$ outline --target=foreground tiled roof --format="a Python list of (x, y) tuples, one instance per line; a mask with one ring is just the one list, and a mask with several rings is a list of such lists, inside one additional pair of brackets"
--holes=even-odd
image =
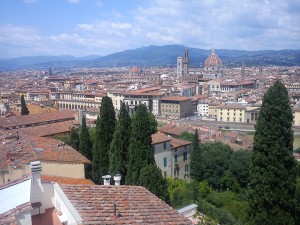
[(52, 176), (42, 175), (41, 178), (44, 181), (48, 181), (55, 182), (61, 184), (75, 184), (75, 185), (79, 184), (83, 184), (94, 185), (94, 184), (91, 180), (78, 178), (61, 177), (56, 176)]
[[(120, 186), (86, 185), (59, 185), (62, 189), (75, 208), (83, 219), (83, 224), (171, 224), (176, 225), (193, 224), (176, 211), (143, 187), (139, 186)], [(114, 204), (116, 204), (116, 215), (114, 212)]]

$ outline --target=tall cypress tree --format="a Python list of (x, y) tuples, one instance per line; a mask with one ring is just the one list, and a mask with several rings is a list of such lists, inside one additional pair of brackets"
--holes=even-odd
[(201, 158), (201, 150), (199, 142), (198, 133), (198, 132), (197, 128), (193, 136), (191, 153), (190, 164), (191, 169), (190, 174), (191, 178), (196, 179), (194, 180), (200, 181), (202, 178), (201, 170), (202, 172), (201, 165), (202, 167)]
[(152, 141), (151, 135), (154, 130), (152, 127), (154, 122), (152, 122), (146, 107), (146, 106), (142, 104), (137, 106), (136, 110), (133, 115), (132, 118), (131, 134), (129, 148), (128, 152), (129, 154), (129, 159), (128, 166), (127, 175), (125, 180), (126, 184), (135, 185), (141, 185), (140, 174), (141, 169), (148, 165), (155, 165), (155, 161), (154, 156), (151, 145)]
[(73, 149), (79, 150), (79, 145), (80, 141), (79, 134), (76, 128), (74, 127), (72, 127), (70, 135), (70, 143), (71, 147), (75, 148)]
[(95, 157), (99, 158), (99, 163), (93, 165), (93, 167), (98, 172), (93, 175), (94, 182), (101, 183), (102, 176), (108, 174), (109, 170), (109, 153), (110, 145), (112, 141), (115, 128), (116, 119), (115, 117), (115, 113), (112, 101), (110, 97), (104, 96), (101, 103), (100, 110), (100, 116), (99, 120), (96, 125), (96, 139), (98, 139), (95, 144), (95, 149), (93, 150), (93, 154), (99, 154)]
[(128, 155), (128, 148), (129, 144), (131, 119), (126, 109), (126, 106), (124, 102), (121, 105), (119, 117), (118, 122), (116, 126), (116, 128), (110, 148), (109, 157), (109, 161), (110, 165), (109, 168), (110, 174), (114, 175), (115, 174), (122, 174), (122, 178), (123, 182), (127, 173)]
[(292, 154), (293, 146), (293, 132), (292, 127), (293, 117), (291, 108), (289, 103), (288, 92), (282, 83), (276, 81), (274, 85), (268, 89), (264, 97), (259, 117), (257, 121), (254, 139), (252, 159), (250, 169), (250, 178), (251, 176), (249, 195), (249, 204), (250, 208), (249, 213), (252, 224), (263, 224), (267, 225), (282, 224), (294, 224), (294, 219), (295, 201), (294, 203), (295, 194), (296, 172), (295, 161)]
[(27, 107), (24, 97), (24, 95), (22, 95), (21, 98), (21, 115), (28, 115), (30, 113)]
[(100, 184), (102, 179), (100, 171), (100, 155), (99, 144), (100, 140), (99, 139), (100, 135), (99, 131), (100, 123), (100, 118), (98, 115), (96, 123), (96, 137), (93, 146), (93, 153), (92, 170), (92, 179), (95, 184)]
[[(84, 115), (82, 118), (81, 128), (80, 126), (79, 142), (79, 146), (78, 148), (81, 154), (82, 154), (91, 161), (92, 161), (92, 146), (89, 133), (86, 122), (86, 119)], [(92, 175), (92, 169), (90, 164), (86, 165), (85, 166), (85, 176), (87, 179), (91, 179)]]
[(161, 169), (156, 165), (150, 164), (152, 165), (147, 165), (141, 169), (140, 174), (140, 181), (142, 186), (146, 188), (151, 192), (161, 199), (167, 202), (168, 202), (169, 198), (168, 191), (168, 185), (166, 179), (163, 178)]

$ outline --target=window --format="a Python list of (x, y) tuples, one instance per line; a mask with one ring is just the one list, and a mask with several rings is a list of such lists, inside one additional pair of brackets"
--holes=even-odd
[(174, 170), (174, 174), (175, 178), (177, 176), (179, 176), (179, 168), (175, 168)]
[(163, 164), (164, 162), (164, 167), (167, 167), (167, 157), (164, 157), (163, 162), (164, 160)]
[(167, 147), (167, 143), (165, 141), (163, 144), (163, 149), (165, 150)]
[(230, 121), (230, 119), (231, 118), (227, 117), (227, 121)]
[(167, 172), (165, 170), (164, 172), (164, 178), (168, 177), (167, 176)]
[(175, 154), (174, 157), (174, 163), (177, 163), (177, 154)]
[(155, 154), (155, 146), (153, 144), (152, 147), (153, 154)]
[(185, 172), (189, 172), (189, 165), (185, 165)]
[(188, 158), (188, 156), (187, 158), (188, 154), (189, 153), (185, 152), (183, 154), (184, 160), (185, 162)]

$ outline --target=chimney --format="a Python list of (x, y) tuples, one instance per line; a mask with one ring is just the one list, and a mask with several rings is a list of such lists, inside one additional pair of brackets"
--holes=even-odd
[(103, 181), (104, 185), (110, 185), (110, 181), (111, 177), (110, 175), (104, 175), (106, 176), (102, 176)]
[(115, 184), (115, 186), (120, 186), (121, 176), (121, 174), (117, 174), (112, 178), (114, 178)]
[(42, 171), (42, 167), (40, 161), (32, 161), (34, 162), (30, 162), (31, 173), (40, 173)]

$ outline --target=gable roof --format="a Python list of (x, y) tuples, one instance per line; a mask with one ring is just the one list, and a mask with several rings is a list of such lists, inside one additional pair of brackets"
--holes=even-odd
[[(60, 185), (61, 188), (80, 215), (83, 220), (83, 224), (171, 224), (178, 225), (193, 224), (189, 220), (185, 218), (175, 210), (143, 187), (139, 186), (131, 186), (83, 185)], [(114, 208), (115, 203), (116, 205), (116, 213), (115, 215)]]
[(165, 142), (170, 141), (172, 138), (167, 135), (163, 133), (158, 132), (156, 133), (151, 135), (152, 139), (152, 144), (157, 144)]
[(75, 119), (74, 110), (61, 110), (61, 111), (42, 113), (25, 115), (21, 116), (15, 116), (1, 119), (0, 122), (0, 128), (2, 128), (6, 129), (10, 127), (14, 127), (18, 126), (34, 124), (53, 121), (69, 120), (73, 120)]

